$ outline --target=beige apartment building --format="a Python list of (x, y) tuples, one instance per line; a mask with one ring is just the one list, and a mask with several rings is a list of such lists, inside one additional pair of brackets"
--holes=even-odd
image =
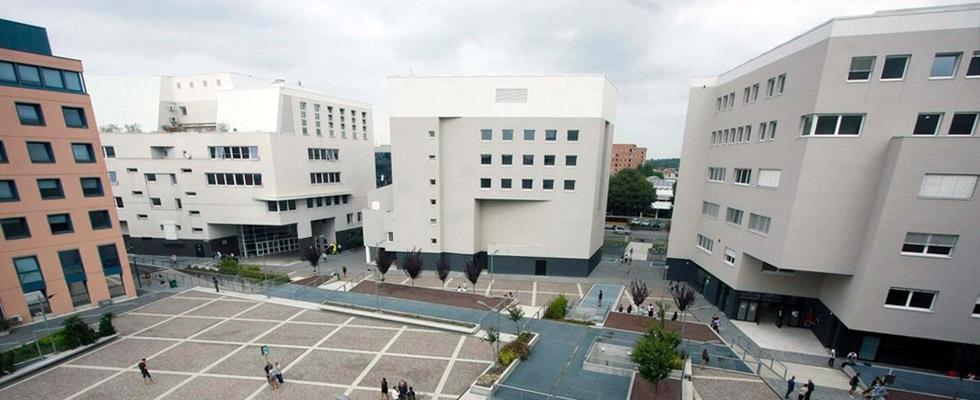
[(0, 30), (5, 34), (0, 40), (0, 204), (0, 220), (3, 236), (0, 242), (0, 305), (3, 317), (27, 323), (40, 314), (64, 314), (112, 298), (132, 297), (136, 295), (111, 194), (107, 182), (107, 172), (89, 97), (86, 92), (81, 61), (52, 55), (44, 28), (0, 20)]
[(980, 4), (961, 6), (885, 11), (863, 16), (835, 18), (720, 75), (692, 80), (681, 167), (685, 179), (680, 180), (668, 253), (669, 279), (689, 281), (732, 319), (810, 329), (824, 345), (843, 354), (853, 350), (864, 360), (945, 370), (954, 347), (980, 345), (980, 203), (975, 192), (980, 163), (977, 122), (980, 111)]
[(646, 148), (638, 147), (634, 144), (613, 144), (611, 161), (610, 174), (613, 175), (624, 169), (634, 169), (642, 166), (646, 159)]
[(420, 249), (430, 270), (439, 259), (445, 259), (458, 271), (467, 259), (476, 255), (500, 273), (587, 276), (600, 261), (617, 90), (605, 76), (513, 76), (509, 77), (397, 77), (388, 79), (392, 172), (398, 176), (391, 185), (368, 192), (369, 207), (365, 212), (365, 245), (399, 253)]

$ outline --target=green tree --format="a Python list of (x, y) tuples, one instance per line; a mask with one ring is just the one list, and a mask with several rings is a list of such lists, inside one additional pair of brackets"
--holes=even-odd
[(519, 336), (522, 333), (520, 321), (524, 317), (525, 313), (523, 309), (516, 305), (512, 305), (506, 309), (508, 313), (508, 319), (515, 323), (516, 328), (516, 332)]
[(631, 355), (632, 359), (637, 365), (639, 375), (654, 385), (658, 391), (660, 381), (669, 377), (671, 370), (682, 368), (682, 361), (677, 349), (681, 342), (680, 336), (675, 332), (670, 331), (662, 327), (652, 327), (638, 341)]
[(648, 212), (651, 204), (655, 199), (655, 192), (653, 187), (637, 169), (624, 169), (617, 173), (610, 179), (608, 196), (607, 211), (615, 215), (637, 215), (642, 212)]
[(672, 168), (676, 169), (679, 168), (680, 158), (667, 158), (665, 159), (653, 159), (647, 160), (646, 164), (650, 164), (652, 168)]
[(97, 337), (97, 333), (76, 314), (67, 318), (63, 322), (65, 349), (72, 349), (84, 345), (94, 343)]

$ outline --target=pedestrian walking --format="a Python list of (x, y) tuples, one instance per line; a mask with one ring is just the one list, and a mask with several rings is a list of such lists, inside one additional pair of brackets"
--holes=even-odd
[(282, 371), (280, 368), (279, 362), (276, 362), (274, 366), (274, 370), (278, 372), (274, 375), (277, 380), (279, 385), (283, 385), (284, 384), (284, 380)]
[(815, 390), (815, 386), (811, 379), (807, 380), (806, 388), (805, 386), (806, 391), (805, 395), (803, 399), (806, 400), (810, 400), (811, 396)]
[(406, 382), (403, 377), (399, 382), (397, 386), (398, 398), (398, 400), (407, 400), (408, 388), (407, 382)]
[(852, 399), (854, 397), (853, 394), (856, 389), (859, 382), (859, 376), (862, 375), (858, 372), (850, 379), (849, 384), (850, 384), (849, 395)]
[(381, 385), (381, 399), (388, 400), (390, 400), (388, 383), (386, 379), (387, 378), (382, 378)]
[(267, 381), (273, 389), (275, 388), (273, 382), (274, 377), (270, 374), (273, 368), (273, 364), (271, 362), (267, 361), (266, 365), (264, 366), (264, 370)]
[(707, 348), (706, 348), (702, 350), (701, 357), (701, 369), (704, 370), (706, 366), (710, 361), (710, 359)]
[(278, 366), (277, 362), (272, 368), (269, 373), (269, 379), (272, 386), (273, 390), (280, 389), (280, 383), (279, 376), (281, 376), (281, 371)]
[(804, 385), (800, 390), (800, 391), (798, 395), (798, 400), (804, 400), (809, 397), (808, 396), (807, 393), (808, 393), (808, 389), (806, 385)]
[(216, 293), (220, 293), (219, 287), (219, 283), (217, 278), (216, 277), (212, 277), (212, 279), (216, 292)]
[(792, 376), (787, 382), (787, 390), (784, 396), (784, 399), (788, 399), (788, 396), (794, 391), (795, 387), (795, 376)]
[(599, 290), (598, 297), (598, 306), (601, 307), (602, 305), (603, 294), (602, 290)]
[(627, 314), (631, 314), (633, 309), (632, 304), (628, 304), (626, 311)]
[(407, 400), (417, 400), (416, 398), (416, 394), (413, 388), (414, 387), (409, 387), (407, 395)]
[(617, 310), (618, 312), (622, 313), (624, 309), (623, 305), (621, 304), (619, 304)]
[(676, 321), (678, 318), (678, 313), (679, 312), (675, 311), (672, 316), (671, 320), (674, 321)]
[(828, 366), (832, 368), (834, 367), (837, 354), (835, 349), (832, 348), (830, 351), (830, 356), (828, 362)]
[(155, 383), (148, 369), (147, 363), (145, 357), (138, 363), (138, 367), (141, 373), (145, 385), (147, 382), (151, 383)]
[(343, 276), (346, 277), (347, 273), (347, 268), (345, 264), (342, 268)]
[(884, 400), (889, 395), (884, 385), (878, 385), (872, 390), (870, 398), (872, 400)]

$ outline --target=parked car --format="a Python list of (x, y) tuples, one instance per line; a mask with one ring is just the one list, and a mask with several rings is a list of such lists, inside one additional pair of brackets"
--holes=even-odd
[(624, 235), (628, 235), (631, 233), (629, 229), (621, 226), (615, 226), (612, 233), (617, 234)]
[(661, 229), (662, 227), (661, 223), (659, 222), (653, 222), (652, 227), (652, 228), (657, 229)]
[(633, 218), (630, 223), (630, 224), (634, 226), (639, 225), (641, 224), (642, 220), (641, 218)]
[(651, 223), (647, 220), (643, 220), (640, 225), (641, 226), (645, 227), (649, 227)]

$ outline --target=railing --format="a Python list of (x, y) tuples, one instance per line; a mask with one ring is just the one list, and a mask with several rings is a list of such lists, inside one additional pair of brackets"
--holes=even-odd
[(178, 287), (189, 286), (196, 286), (214, 288), (214, 279), (218, 280), (219, 289), (251, 294), (265, 294), (270, 288), (283, 284), (274, 277), (258, 281), (243, 277), (231, 275), (227, 275), (201, 270), (187, 270), (179, 271), (168, 268), (164, 269), (152, 269), (146, 268), (140, 263), (130, 264), (134, 270), (135, 278), (141, 288), (146, 287), (153, 287), (158, 285), (162, 288), (167, 288), (173, 280)]
[(368, 273), (368, 271), (362, 271), (355, 276), (352, 280), (350, 280), (337, 289), (335, 290), (342, 291), (349, 291), (364, 279)]
[(148, 266), (152, 266), (166, 268), (184, 268), (193, 265), (200, 265), (213, 266), (217, 264), (217, 260), (205, 258), (185, 259), (178, 259), (174, 261), (165, 258), (134, 255), (130, 254), (128, 257), (131, 264), (136, 264)]
[[(498, 398), (526, 400), (576, 400), (566, 397), (553, 395), (549, 394), (515, 387), (498, 383), (494, 385), (491, 391), (491, 398)], [(599, 398), (597, 399), (601, 399), (601, 393)]]
[[(787, 367), (781, 362), (777, 360), (765, 349), (760, 347), (743, 335), (738, 335), (732, 343), (732, 348), (739, 357), (747, 363), (754, 362), (758, 363), (761, 367), (756, 370), (756, 374), (765, 378), (777, 378), (781, 380), (785, 380), (788, 373)], [(738, 353), (741, 348), (742, 354)]]

